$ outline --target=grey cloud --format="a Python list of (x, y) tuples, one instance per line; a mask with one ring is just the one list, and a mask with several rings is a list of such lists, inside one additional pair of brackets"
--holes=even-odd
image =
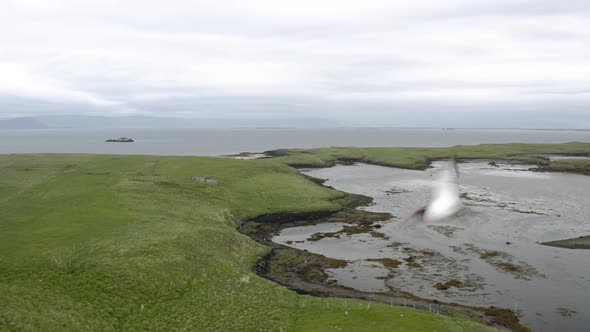
[[(0, 42), (5, 47), (0, 54), (0, 117), (42, 114), (134, 114), (236, 117), (284, 117), (320, 115), (348, 123), (418, 125), (420, 121), (468, 123), (475, 125), (478, 118), (484, 123), (501, 122), (509, 126), (528, 120), (539, 126), (570, 121), (571, 126), (588, 125), (590, 97), (590, 5), (585, 1), (452, 1), (338, 1), (290, 3), (285, 7), (253, 0), (246, 5), (231, 6), (219, 1), (204, 2), (181, 1), (174, 6), (162, 0), (128, 1), (118, 7), (111, 1), (85, 5), (29, 0), (13, 3), (0, 16)], [(509, 111), (516, 115), (495, 117), (490, 114)]]

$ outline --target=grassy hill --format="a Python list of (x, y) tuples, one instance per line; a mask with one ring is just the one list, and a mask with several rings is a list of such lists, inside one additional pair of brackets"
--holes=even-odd
[[(0, 155), (0, 330), (102, 330), (279, 331), (481, 331), (492, 329), (462, 318), (431, 314), (427, 312), (348, 299), (316, 298), (297, 294), (256, 275), (253, 269), (257, 257), (265, 255), (269, 249), (236, 231), (234, 218), (244, 219), (271, 212), (327, 210), (339, 208), (342, 193), (315, 185), (278, 160), (233, 160), (224, 158), (37, 154), (39, 155)], [(194, 180), (192, 176), (216, 178), (218, 185)]]

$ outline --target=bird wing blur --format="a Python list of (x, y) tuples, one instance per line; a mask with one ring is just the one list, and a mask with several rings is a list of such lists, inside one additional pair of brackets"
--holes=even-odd
[(463, 207), (460, 198), (457, 184), (458, 170), (454, 160), (450, 160), (448, 166), (441, 173), (434, 189), (432, 198), (425, 210), (424, 216), (424, 220), (429, 221), (435, 221), (447, 218), (452, 216), (459, 212)]

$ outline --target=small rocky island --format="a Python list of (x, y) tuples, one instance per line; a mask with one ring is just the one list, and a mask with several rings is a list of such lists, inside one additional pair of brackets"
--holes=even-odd
[(135, 141), (131, 138), (125, 137), (119, 137), (121, 138), (113, 139), (108, 139), (104, 142), (115, 142), (126, 143), (133, 142)]

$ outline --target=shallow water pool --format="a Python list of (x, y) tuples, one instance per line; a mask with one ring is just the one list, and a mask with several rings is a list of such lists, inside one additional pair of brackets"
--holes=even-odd
[[(328, 270), (331, 278), (340, 284), (369, 292), (391, 292), (406, 291), (425, 298), (471, 305), (505, 307), (517, 311), (526, 325), (538, 331), (583, 331), (590, 325), (590, 251), (566, 249), (545, 246), (538, 243), (590, 234), (590, 177), (570, 174), (532, 172), (528, 170), (530, 166), (499, 163), (499, 168), (480, 161), (460, 164), (459, 187), (466, 209), (454, 218), (434, 223), (405, 219), (413, 212), (427, 203), (436, 174), (445, 163), (437, 162), (428, 171), (416, 171), (361, 164), (304, 171), (308, 175), (329, 180), (325, 183), (339, 190), (374, 197), (374, 204), (361, 209), (377, 212), (388, 212), (396, 217), (382, 224), (378, 232), (384, 236), (378, 237), (367, 234), (344, 235), (339, 238), (324, 238), (314, 242), (308, 239), (312, 234), (337, 231), (344, 225), (337, 223), (288, 228), (274, 238), (275, 242), (321, 254), (328, 257), (347, 260), (349, 264), (343, 268)], [(398, 267), (388, 267), (378, 261), (369, 261), (378, 258), (388, 258), (400, 263)]]

